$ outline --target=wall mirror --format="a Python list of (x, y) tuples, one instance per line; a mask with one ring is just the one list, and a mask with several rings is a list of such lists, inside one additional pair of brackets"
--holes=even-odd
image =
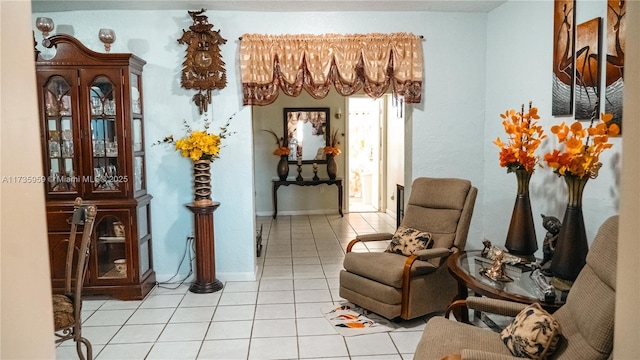
[(327, 134), (330, 134), (329, 108), (284, 108), (284, 129), (285, 143), (289, 143), (290, 152), (288, 161), (295, 163), (301, 160), (303, 164), (320, 163), (326, 163), (326, 156), (322, 151), (327, 144), (328, 138)]

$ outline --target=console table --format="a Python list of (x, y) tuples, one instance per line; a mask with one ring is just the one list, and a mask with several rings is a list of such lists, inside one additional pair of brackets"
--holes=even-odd
[(343, 213), (342, 209), (343, 203), (343, 187), (341, 178), (332, 179), (306, 180), (301, 180), (299, 181), (294, 179), (290, 180), (280, 180), (279, 178), (275, 178), (272, 180), (273, 184), (273, 203), (274, 211), (273, 218), (275, 219), (277, 215), (278, 208), (277, 203), (277, 192), (279, 187), (282, 186), (296, 185), (301, 186), (316, 186), (324, 184), (329, 185), (336, 185), (338, 189), (338, 209), (339, 213), (343, 218)]

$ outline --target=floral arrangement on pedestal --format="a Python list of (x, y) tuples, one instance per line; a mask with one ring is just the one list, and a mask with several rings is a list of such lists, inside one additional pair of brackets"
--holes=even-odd
[(334, 157), (342, 153), (338, 146), (340, 143), (338, 140), (338, 129), (335, 129), (330, 135), (328, 140), (328, 145), (324, 147), (323, 153), (327, 155), (327, 173), (330, 179), (335, 179), (337, 174), (337, 164)]
[(228, 127), (233, 116), (231, 116), (225, 126), (221, 127), (218, 134), (209, 131), (211, 123), (207, 120), (204, 121), (203, 130), (193, 130), (187, 121), (183, 121), (186, 134), (182, 138), (175, 140), (173, 135), (169, 135), (162, 140), (155, 143), (152, 145), (166, 144), (170, 144), (174, 145), (175, 150), (180, 152), (182, 156), (189, 158), (193, 161), (194, 177), (194, 205), (199, 206), (208, 206), (212, 204), (211, 193), (211, 183), (210, 166), (211, 162), (218, 158), (220, 152), (222, 140), (233, 134), (228, 132)]
[(263, 130), (273, 135), (276, 141), (277, 148), (273, 152), (274, 156), (275, 155), (280, 157), (277, 167), (277, 173), (279, 178), (284, 181), (288, 176), (289, 170), (288, 161), (288, 157), (291, 151), (283, 136), (279, 138), (273, 130)]
[(600, 104), (596, 102), (592, 114), (589, 127), (585, 129), (580, 121), (574, 121), (571, 125), (567, 125), (563, 122), (551, 128), (551, 132), (557, 136), (558, 143), (562, 145), (562, 149), (556, 149), (544, 155), (544, 159), (547, 164), (557, 175), (563, 177), (567, 185), (568, 202), (560, 232), (557, 239), (550, 269), (554, 276), (552, 283), (557, 288), (568, 290), (580, 271), (585, 266), (588, 249), (588, 245), (582, 211), (582, 196), (587, 180), (596, 178), (602, 165), (599, 158), (603, 151), (613, 146), (609, 141), (609, 137), (618, 135), (620, 131), (618, 125), (608, 123), (613, 118), (612, 114), (603, 113), (599, 116)]
[(500, 115), (503, 120), (503, 125), (508, 137), (506, 144), (498, 137), (494, 142), (500, 149), (499, 157), (501, 166), (507, 168), (507, 172), (515, 172), (518, 186), (516, 199), (505, 243), (505, 247), (512, 253), (530, 261), (535, 260), (534, 254), (538, 248), (529, 195), (529, 181), (539, 161), (539, 156), (535, 152), (542, 140), (546, 138), (542, 127), (536, 123), (539, 118), (537, 107), (533, 107), (530, 101), (527, 113), (523, 104), (520, 112), (511, 109)]

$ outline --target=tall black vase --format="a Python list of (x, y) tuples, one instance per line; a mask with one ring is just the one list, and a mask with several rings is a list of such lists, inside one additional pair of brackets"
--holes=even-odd
[(574, 176), (566, 175), (564, 177), (567, 185), (568, 197), (568, 204), (564, 216), (561, 229), (558, 235), (556, 246), (551, 263), (550, 269), (554, 277), (553, 285), (562, 290), (568, 290), (586, 263), (586, 258), (588, 251), (588, 245), (582, 210), (582, 199), (583, 193), (588, 177), (580, 178)]
[(516, 175), (518, 187), (516, 198), (506, 239), (505, 246), (511, 254), (517, 255), (527, 260), (531, 261), (535, 260), (534, 254), (538, 248), (533, 217), (530, 203), (529, 190), (529, 184), (532, 173), (525, 170), (516, 170)]
[(329, 154), (327, 157), (327, 172), (330, 179), (335, 179), (337, 174), (337, 164), (334, 158), (334, 156)]
[(288, 155), (281, 155), (279, 161), (277, 165), (277, 174), (279, 178), (279, 179), (283, 181), (287, 179), (289, 171), (288, 159)]

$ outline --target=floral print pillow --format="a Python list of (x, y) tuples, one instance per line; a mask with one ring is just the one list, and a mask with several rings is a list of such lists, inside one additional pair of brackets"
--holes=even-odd
[(395, 253), (407, 256), (412, 255), (415, 251), (427, 249), (433, 246), (433, 241), (432, 236), (429, 232), (424, 232), (411, 228), (399, 226), (390, 242), (390, 243), (385, 251), (388, 252)]
[(546, 359), (555, 351), (561, 338), (561, 329), (559, 323), (536, 302), (524, 309), (515, 317), (514, 321), (501, 331), (500, 336), (507, 347), (514, 356), (541, 360)]

